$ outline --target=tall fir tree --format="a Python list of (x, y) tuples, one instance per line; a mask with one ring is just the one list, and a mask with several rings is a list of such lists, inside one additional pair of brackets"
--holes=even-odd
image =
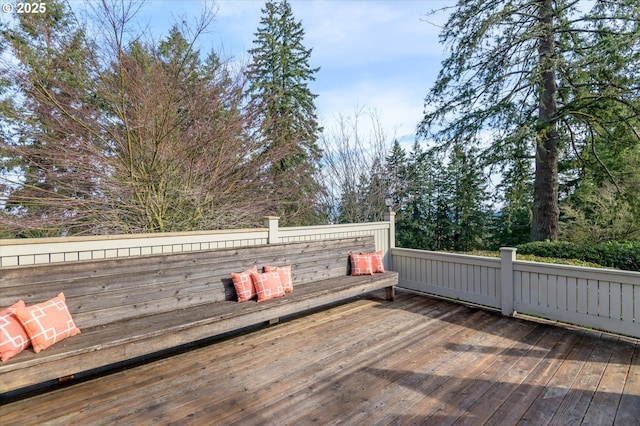
[[(1, 24), (0, 55), (10, 59), (1, 61), (4, 84), (1, 88), (0, 126), (4, 131), (0, 140), (0, 166), (6, 174), (0, 178), (0, 193), (7, 199), (3, 206), (11, 214), (5, 215), (5, 223), (22, 221), (30, 224), (29, 229), (16, 230), (15, 237), (48, 236), (85, 231), (86, 212), (75, 208), (94, 193), (96, 185), (95, 176), (100, 167), (76, 141), (91, 137), (91, 131), (75, 129), (75, 134), (65, 131), (69, 123), (63, 110), (72, 108), (78, 115), (90, 123), (96, 100), (88, 87), (94, 76), (88, 71), (93, 52), (85, 42), (85, 33), (72, 18), (67, 3), (55, 0), (47, 3), (47, 12), (42, 14), (19, 14), (15, 25)], [(21, 67), (12, 67), (13, 61), (19, 62)], [(52, 151), (60, 155), (51, 156)]]
[(423, 152), (420, 144), (416, 141), (407, 157), (406, 172), (406, 186), (402, 196), (405, 200), (403, 206), (398, 210), (396, 220), (396, 239), (398, 246), (402, 247), (420, 249), (433, 249), (434, 224), (433, 220), (435, 211), (433, 200), (434, 193), (433, 160), (427, 152)]
[[(0, 194), (0, 232), (21, 236), (88, 233), (94, 234), (177, 231), (237, 227), (256, 224), (271, 211), (265, 188), (271, 181), (268, 168), (282, 158), (264, 150), (263, 140), (254, 136), (258, 113), (246, 100), (246, 74), (224, 65), (213, 51), (205, 60), (195, 48), (197, 40), (213, 18), (213, 10), (207, 9), (191, 24), (176, 25), (161, 42), (147, 41), (146, 34), (131, 29), (136, 10), (134, 2), (98, 2), (87, 17), (87, 33), (63, 2), (51, 0), (45, 14), (24, 14), (9, 25), (1, 24), (0, 99)], [(296, 187), (281, 185), (285, 194)]]
[[(567, 41), (577, 46), (590, 45), (589, 49), (578, 49), (576, 73), (559, 91), (560, 99), (577, 98), (582, 114), (572, 115), (568, 121), (571, 127), (572, 134), (559, 170), (566, 176), (560, 182), (560, 195), (565, 197), (561, 206), (562, 238), (583, 243), (600, 242), (614, 240), (640, 239), (640, 197), (637, 189), (640, 185), (640, 84), (638, 70), (640, 66), (640, 7), (637, 2), (624, 6), (626, 2), (620, 2), (620, 20), (615, 22), (604, 20), (590, 22), (589, 31), (579, 38)], [(593, 16), (603, 15), (611, 6), (599, 1), (594, 7)], [(628, 93), (627, 87), (635, 88), (635, 92)], [(628, 15), (635, 16), (635, 20), (625, 19)], [(607, 57), (604, 61), (593, 58)]]
[[(262, 115), (261, 132), (265, 139), (264, 152), (276, 152), (277, 160), (270, 165), (273, 182), (270, 188), (264, 188), (273, 195), (276, 211), (287, 224), (298, 224), (314, 220), (313, 207), (317, 201), (317, 195), (321, 188), (316, 179), (321, 152), (317, 142), (320, 130), (318, 125), (314, 101), (317, 96), (311, 92), (308, 83), (315, 80), (315, 73), (320, 69), (309, 66), (312, 49), (308, 49), (303, 45), (304, 31), (301, 22), (295, 20), (290, 3), (286, 0), (279, 2), (267, 1), (262, 11), (260, 26), (255, 34), (254, 47), (248, 51), (252, 56), (249, 72), (250, 83), (249, 92), (253, 101), (262, 105)], [(280, 189), (284, 185), (297, 188), (295, 193), (282, 197)]]
[[(637, 117), (639, 76), (637, 72), (640, 37), (637, 23), (640, 16), (640, 6), (637, 0), (628, 0), (587, 2), (588, 10), (581, 10), (575, 0), (472, 0), (459, 3), (441, 33), (441, 41), (451, 46), (451, 54), (445, 61), (435, 84), (425, 99), (425, 115), (420, 125), (422, 135), (450, 145), (481, 142), (489, 132), (493, 144), (483, 153), (488, 162), (505, 167), (523, 158), (535, 165), (533, 182), (531, 240), (557, 239), (559, 235), (559, 185), (562, 178), (558, 172), (566, 146), (577, 149), (590, 143), (591, 135), (604, 136), (613, 127), (628, 129), (629, 141), (638, 147), (640, 138), (630, 117)], [(606, 105), (617, 105), (608, 111), (606, 123), (594, 111)], [(583, 123), (577, 132), (572, 125), (577, 122)], [(616, 72), (606, 72), (611, 63)], [(584, 74), (585, 68), (597, 71)]]
[(486, 229), (489, 222), (489, 212), (487, 206), (488, 196), (486, 190), (487, 177), (485, 176), (479, 163), (476, 150), (472, 148), (463, 149), (463, 147), (457, 146), (451, 152), (447, 169), (447, 185), (449, 190), (451, 227), (452, 231), (450, 248), (457, 251), (467, 251), (484, 247)]
[(406, 152), (401, 146), (397, 138), (393, 143), (389, 154), (386, 158), (386, 172), (388, 183), (388, 192), (393, 198), (393, 203), (397, 209), (401, 210), (405, 207), (406, 201), (407, 177), (408, 165)]

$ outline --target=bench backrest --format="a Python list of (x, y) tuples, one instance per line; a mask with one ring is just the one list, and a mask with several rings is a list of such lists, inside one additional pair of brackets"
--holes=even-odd
[(0, 268), (0, 307), (6, 307), (20, 299), (29, 305), (47, 300), (64, 291), (70, 311), (79, 329), (101, 325), (126, 318), (130, 318), (185, 308), (196, 305), (226, 300), (237, 300), (230, 276), (231, 272), (241, 272), (256, 264), (260, 270), (264, 265), (280, 266), (291, 263), (294, 286), (348, 274), (348, 252), (375, 251), (375, 242), (372, 236), (339, 239), (243, 247), (192, 252), (40, 265)]

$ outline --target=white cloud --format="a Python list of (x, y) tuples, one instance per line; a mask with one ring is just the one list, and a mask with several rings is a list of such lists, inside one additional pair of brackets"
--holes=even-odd
[[(316, 80), (311, 86), (319, 96), (317, 102), (319, 115), (326, 122), (338, 115), (350, 115), (357, 106), (375, 107), (379, 114), (384, 126), (391, 135), (401, 137), (415, 132), (416, 127), (422, 116), (423, 100), (436, 77), (444, 49), (438, 42), (439, 27), (422, 20), (427, 12), (450, 2), (418, 1), (292, 1), (292, 7), (296, 19), (301, 19), (306, 33), (305, 46), (313, 48), (312, 65), (321, 67)], [(441, 14), (428, 19), (432, 22), (444, 23), (445, 15)]]
[(421, 20), (421, 16), (430, 10), (437, 2), (425, 1), (328, 1), (293, 1), (292, 6), (297, 18), (302, 20), (309, 46), (314, 47), (315, 58), (321, 62), (337, 62), (352, 66), (356, 66), (410, 56), (439, 54), (441, 49), (438, 45), (434, 51), (434, 41), (437, 42), (438, 28)]
[(381, 122), (390, 138), (396, 137), (400, 138), (414, 133), (416, 126), (422, 115), (422, 93), (413, 88), (395, 81), (361, 80), (349, 85), (323, 90), (316, 101), (320, 117), (326, 126), (330, 127), (337, 117), (341, 115), (347, 116), (353, 115), (354, 111), (360, 108), (371, 108), (377, 111)]
[[(438, 41), (439, 28), (424, 19), (429, 10), (455, 5), (454, 1), (416, 0), (290, 0), (295, 19), (301, 22), (305, 32), (304, 47), (312, 48), (311, 65), (320, 69), (310, 87), (318, 96), (316, 103), (320, 120), (327, 124), (340, 115), (352, 115), (355, 107), (367, 107), (376, 109), (388, 134), (399, 137), (413, 133), (422, 116), (423, 100), (435, 80), (443, 54), (443, 48)], [(200, 49), (203, 54), (213, 49), (223, 57), (244, 61), (249, 59), (247, 50), (251, 48), (260, 22), (264, 0), (216, 0), (217, 15), (208, 32), (200, 41)], [(189, 21), (189, 17), (198, 17), (204, 2), (199, 0), (170, 1), (166, 0), (148, 0), (138, 19), (141, 25), (149, 24), (154, 30), (155, 35), (164, 37), (173, 22), (177, 19)], [(446, 21), (446, 13), (426, 18), (441, 26)]]

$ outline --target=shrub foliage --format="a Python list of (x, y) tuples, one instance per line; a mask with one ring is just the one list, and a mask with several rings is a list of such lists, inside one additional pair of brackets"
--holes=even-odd
[(636, 241), (622, 242), (616, 242), (612, 241), (604, 243), (594, 244), (578, 244), (569, 242), (553, 241), (542, 241), (523, 244), (517, 246), (518, 252), (524, 255), (533, 255), (547, 257), (570, 259), (578, 259), (599, 264), (603, 266), (625, 270), (640, 271), (640, 242)]

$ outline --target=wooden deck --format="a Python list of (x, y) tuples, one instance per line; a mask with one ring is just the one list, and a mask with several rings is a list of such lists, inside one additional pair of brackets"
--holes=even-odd
[(554, 424), (637, 425), (640, 418), (640, 342), (595, 332), (527, 321), (425, 297), (399, 292), (397, 303), (386, 302), (381, 293), (210, 344), (157, 361), (8, 403), (0, 407), (0, 424), (105, 424), (132, 425), (155, 424), (237, 424), (241, 425), (370, 424), (501, 424)]

